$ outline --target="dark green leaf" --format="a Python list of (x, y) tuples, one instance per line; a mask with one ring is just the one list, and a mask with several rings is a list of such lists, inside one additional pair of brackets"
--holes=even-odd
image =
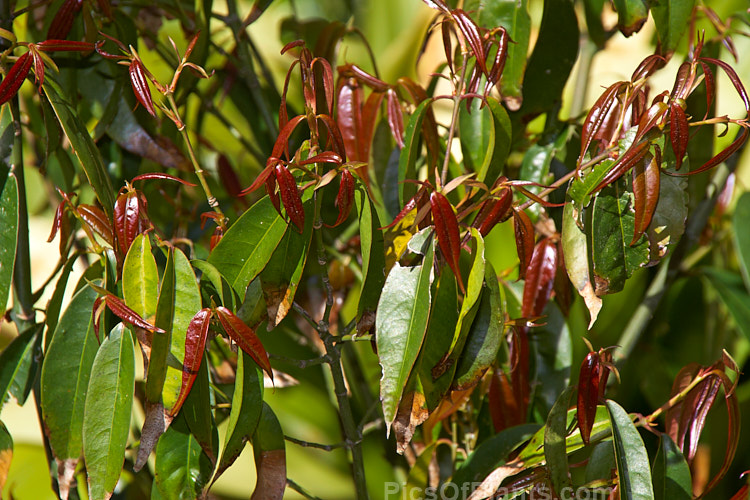
[[(235, 310), (235, 293), (227, 281), (215, 267), (207, 261), (199, 260), (192, 260), (191, 265), (201, 273), (201, 285), (205, 287), (208, 282), (212, 286), (211, 294), (211, 298), (215, 298), (218, 305), (222, 305), (231, 310)], [(212, 293), (216, 291), (216, 296)]]
[(616, 461), (612, 444), (610, 441), (603, 441), (595, 444), (591, 454), (585, 472), (585, 480), (587, 483), (598, 480), (613, 478), (616, 473)]
[(750, 227), (747, 223), (750, 219), (750, 192), (744, 192), (737, 201), (732, 221), (735, 238), (735, 243), (737, 250), (737, 254), (746, 289), (750, 291)]
[(619, 481), (620, 497), (625, 500), (653, 500), (654, 498), (649, 458), (642, 439), (638, 431), (626, 411), (614, 401), (607, 400), (606, 405), (610, 418)]
[(0, 233), (0, 302), (3, 308), (7, 305), (9, 292), (11, 287), (16, 250), (16, 245), (18, 234), (18, 191), (16, 179), (14, 175), (9, 175), (3, 184), (0, 196), (0, 225), (3, 229)]
[(249, 355), (240, 350), (238, 357), (236, 375), (231, 409), (220, 462), (213, 479), (214, 482), (227, 468), (233, 464), (244, 448), (246, 443), (252, 436), (259, 422), (263, 405), (262, 401), (264, 385), (262, 371), (257, 366)]
[(681, 451), (667, 433), (662, 433), (660, 437), (660, 445), (652, 467), (652, 471), (655, 500), (692, 500), (692, 481), (689, 467)]
[(373, 317), (385, 282), (385, 256), (383, 232), (378, 228), (381, 227), (380, 221), (369, 198), (365, 187), (358, 183), (358, 187), (355, 192), (355, 201), (360, 223), (359, 227), (362, 262), (362, 283), (357, 310), (357, 332), (361, 334), (369, 330), (373, 323)]
[(69, 278), (75, 264), (78, 259), (77, 255), (72, 256), (74, 257), (69, 258), (63, 267), (51, 298), (48, 303), (45, 318), (46, 329), (45, 342), (45, 352), (48, 347), (58, 323), (65, 293)]
[(280, 424), (276, 416), (269, 406), (264, 401), (260, 418), (252, 439), (257, 475), (256, 487), (250, 500), (281, 500), (286, 486), (286, 461), (284, 435)]
[(599, 295), (621, 291), (625, 282), (636, 270), (649, 262), (649, 245), (645, 236), (640, 238), (637, 244), (630, 246), (634, 231), (635, 217), (633, 210), (632, 193), (624, 190), (622, 181), (602, 190), (595, 199), (592, 205), (592, 223), (590, 227), (592, 242), (592, 270), (595, 278), (596, 292)]
[(585, 0), (583, 1), (585, 12), (585, 16), (588, 34), (590, 38), (596, 45), (600, 49), (604, 47), (605, 43), (609, 36), (606, 32), (602, 23), (602, 14), (605, 0)]
[(543, 14), (538, 38), (528, 62), (523, 81), (523, 102), (519, 112), (521, 116), (535, 115), (549, 111), (560, 101), (563, 89), (577, 57), (579, 42), (579, 32), (576, 14), (572, 0), (545, 0)]
[(202, 450), (200, 444), (190, 432), (184, 417), (178, 414), (173, 423), (159, 439), (156, 448), (156, 458), (154, 476), (154, 482), (162, 498), (171, 500), (198, 499), (204, 487), (208, 483), (212, 470), (212, 463)]
[[(283, 319), (291, 308), (308, 255), (312, 235), (313, 217), (306, 217), (304, 228), (301, 234), (292, 228), (288, 229), (277, 246), (264, 269), (260, 273), (261, 283), (268, 313), (268, 328), (272, 329)], [(313, 208), (313, 200), (309, 200), (305, 205), (305, 211), (312, 214)]]
[(112, 219), (115, 202), (115, 193), (99, 150), (93, 141), (85, 125), (81, 122), (75, 109), (63, 96), (62, 88), (52, 78), (46, 77), (43, 88), (74, 151), (81, 164), (89, 182), (101, 204), (104, 211), (108, 218)]
[(532, 385), (536, 386), (534, 393), (534, 411), (541, 416), (548, 414), (558, 395), (567, 387), (570, 377), (573, 354), (571, 333), (565, 318), (555, 302), (549, 302), (545, 310), (546, 316), (544, 320), (545, 325), (534, 329), (529, 341), (532, 353), (534, 370)]
[(459, 127), (460, 139), (465, 167), (470, 172), (475, 172), (477, 181), (483, 182), (493, 156), (495, 140), (495, 130), (493, 117), (488, 107), (483, 105), (483, 101), (479, 99), (473, 99), (469, 109), (464, 106), (460, 106), (459, 115)]
[(192, 436), (199, 442), (204, 453), (211, 461), (214, 466), (218, 457), (218, 432), (212, 411), (212, 403), (214, 396), (211, 392), (208, 368), (208, 363), (203, 360), (189, 394), (181, 410), (184, 415)]
[(53, 333), (50, 344), (45, 355), (41, 375), (41, 406), (48, 440), (55, 456), (60, 462), (70, 458), (77, 461), (82, 451), (84, 406), (93, 364), (99, 346), (94, 333), (92, 314), (93, 303), (99, 294), (88, 285), (74, 296)]
[(575, 388), (571, 386), (565, 389), (554, 404), (547, 418), (544, 436), (544, 449), (545, 459), (550, 472), (550, 477), (554, 490), (559, 493), (565, 488), (569, 488), (572, 484), (570, 476), (566, 446), (567, 424), (567, 415), (571, 397)]
[(38, 367), (38, 356), (40, 356), (41, 342), (41, 327), (34, 325), (19, 335), (5, 348), (0, 356), (0, 393), (1, 403), (4, 404), (8, 394), (15, 397), (20, 406), (24, 404), (33, 386)]
[(242, 299), (245, 293), (245, 288), (263, 269), (271, 258), (273, 253), (287, 229), (287, 224), (279, 215), (267, 195), (256, 203), (239, 218), (230, 228), (209, 256), (208, 262), (214, 265), (228, 281)]
[(83, 420), (83, 447), (88, 477), (90, 498), (109, 498), (119, 479), (124, 459), (130, 424), (135, 380), (135, 352), (131, 333), (120, 322), (103, 341), (94, 359), (87, 391)]
[(629, 36), (639, 31), (647, 19), (649, 9), (645, 0), (613, 0), (614, 7), (618, 14), (618, 27), (624, 36)]
[[(662, 173), (660, 177), (659, 190), (659, 201), (647, 231), (650, 247), (650, 262), (656, 262), (662, 258), (678, 243), (684, 232), (688, 211), (688, 183), (686, 177), (675, 177)], [(689, 165), (686, 160), (685, 167), (689, 170)]]
[(510, 110), (517, 110), (521, 104), (523, 76), (526, 66), (531, 30), (531, 20), (528, 9), (528, 0), (499, 0), (491, 2), (482, 2), (483, 6), (479, 13), (479, 24), (488, 29), (492, 29), (498, 26), (503, 26), (507, 31), (511, 39), (515, 42), (508, 45), (507, 58), (502, 77), (500, 88), (503, 97)]
[(478, 383), (486, 371), (496, 360), (498, 351), (504, 339), (505, 303), (505, 290), (499, 286), (495, 271), (488, 260), (484, 276), (485, 284), (485, 289), (481, 295), (479, 307), (473, 321), (456, 370), (453, 383), (453, 388), (460, 390), (469, 388)]
[(412, 267), (404, 267), (397, 263), (388, 275), (378, 305), (376, 318), (377, 346), (382, 373), (380, 384), (380, 392), (388, 434), (395, 417), (400, 400), (425, 336), (430, 307), (430, 290), (434, 254), (431, 244), (422, 264)]
[(425, 116), (431, 105), (432, 101), (428, 99), (420, 103), (409, 118), (405, 128), (404, 141), (404, 147), (400, 152), (398, 174), (398, 182), (399, 204), (402, 207), (416, 192), (416, 186), (402, 181), (417, 178), (416, 166), (417, 160), (421, 155), (422, 144), (420, 139), (422, 136), (422, 126)]
[(525, 424), (505, 429), (482, 442), (461, 465), (452, 477), (451, 482), (459, 486), (483, 480), (494, 468), (507, 460), (510, 453), (534, 435), (541, 428), (539, 424)]

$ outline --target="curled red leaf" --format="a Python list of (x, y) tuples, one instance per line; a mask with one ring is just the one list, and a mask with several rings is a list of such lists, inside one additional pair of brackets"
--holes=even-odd
[(56, 13), (50, 25), (47, 35), (47, 39), (64, 40), (68, 35), (72, 27), (75, 16), (81, 9), (83, 4), (83, 0), (65, 0)]
[(177, 414), (187, 398), (193, 384), (198, 373), (202, 361), (209, 329), (212, 312), (211, 308), (204, 308), (195, 314), (188, 327), (186, 334), (182, 381), (181, 388), (175, 403), (169, 413), (172, 417)]
[(33, 58), (30, 52), (26, 52), (18, 58), (0, 84), (0, 105), (4, 104), (10, 100), (18, 91), (31, 70), (31, 66), (33, 62)]
[(129, 73), (132, 88), (138, 102), (153, 116), (157, 116), (156, 115), (150, 88), (145, 75), (145, 68), (139, 59), (133, 59), (129, 66)]
[(278, 183), (281, 199), (291, 222), (296, 226), (297, 230), (301, 233), (304, 227), (305, 217), (304, 210), (298, 188), (295, 180), (293, 176), (286, 166), (282, 165), (277, 165), (275, 169), (276, 179)]
[(644, 161), (636, 163), (633, 168), (633, 185), (635, 219), (634, 224), (634, 234), (630, 246), (634, 246), (648, 228), (655, 212), (660, 190), (660, 171), (661, 155), (658, 146), (655, 150), (655, 155), (645, 156)]
[(549, 238), (542, 238), (534, 248), (530, 262), (525, 274), (525, 279), (521, 315), (526, 318), (541, 316), (544, 309), (551, 295), (557, 268), (557, 245)]
[(524, 279), (526, 271), (530, 263), (534, 246), (535, 235), (534, 231), (534, 227), (530, 219), (526, 213), (521, 210), (513, 210), (514, 228), (517, 252), (519, 259), (519, 279)]
[(81, 218), (84, 222), (87, 225), (107, 243), (114, 248), (114, 241), (112, 227), (111, 223), (102, 209), (94, 205), (80, 204), (76, 209)]
[(346, 169), (341, 172), (339, 189), (336, 197), (335, 204), (339, 211), (338, 216), (332, 227), (336, 227), (347, 219), (351, 210), (354, 198), (355, 182), (353, 175), (349, 170)]
[(506, 187), (502, 189), (498, 192), (497, 196), (489, 198), (483, 202), (472, 224), (480, 233), (484, 238), (488, 234), (495, 225), (506, 220), (512, 216), (512, 204), (513, 198), (511, 189)]
[(390, 88), (387, 92), (387, 110), (388, 122), (391, 132), (400, 149), (404, 147), (404, 143), (403, 138), (404, 130), (403, 113), (396, 92)]
[(261, 342), (253, 330), (229, 310), (222, 306), (215, 308), (219, 319), (228, 336), (267, 373), (272, 380), (273, 375), (270, 363), (266, 351)]
[(190, 182), (175, 176), (169, 174), (153, 172), (154, 173), (149, 173), (141, 174), (133, 178), (131, 182), (135, 182), (141, 180), (148, 180), (153, 179), (174, 181), (186, 186), (192, 187), (196, 187), (196, 184)]
[(675, 154), (676, 162), (675, 169), (679, 170), (683, 162), (683, 159), (687, 151), (687, 147), (689, 138), (689, 127), (687, 117), (680, 103), (673, 101), (670, 104), (670, 139), (673, 150)]
[(439, 248), (441, 252), (455, 276), (462, 292), (465, 293), (465, 289), (461, 276), (459, 263), (460, 253), (460, 234), (456, 215), (451, 204), (443, 194), (434, 191), (430, 196), (430, 204), (432, 217)]
[(123, 257), (127, 254), (131, 244), (138, 234), (142, 233), (145, 229), (143, 222), (145, 218), (145, 207), (137, 191), (133, 190), (128, 190), (119, 194), (116, 200), (114, 211), (114, 230), (115, 238), (120, 255)]

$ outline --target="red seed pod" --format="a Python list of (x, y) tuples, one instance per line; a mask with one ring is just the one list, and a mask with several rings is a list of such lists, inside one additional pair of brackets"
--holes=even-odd
[(129, 73), (133, 91), (139, 103), (143, 105), (152, 116), (156, 116), (150, 89), (148, 84), (144, 67), (140, 60), (134, 58), (129, 65)]
[(458, 224), (456, 216), (452, 206), (444, 195), (434, 191), (430, 196), (430, 203), (433, 222), (440, 250), (457, 279), (460, 288), (464, 294), (465, 290), (461, 277), (459, 264), (460, 252), (460, 237)]
[(300, 233), (303, 232), (305, 216), (300, 194), (293, 176), (286, 166), (282, 165), (277, 165), (275, 169), (276, 177), (279, 187), (281, 198), (288, 215), (291, 221)]
[(5, 78), (0, 83), (0, 105), (6, 103), (17, 93), (30, 71), (33, 62), (33, 58), (31, 52), (26, 52), (18, 58), (8, 72)]

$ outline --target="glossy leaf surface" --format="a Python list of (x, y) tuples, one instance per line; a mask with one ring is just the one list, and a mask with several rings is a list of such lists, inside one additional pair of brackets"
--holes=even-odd
[(119, 479), (124, 459), (129, 430), (135, 380), (135, 355), (132, 334), (119, 323), (103, 341), (94, 360), (86, 396), (83, 420), (83, 450), (87, 467), (90, 496), (94, 498), (110, 498)]
[(692, 496), (692, 485), (690, 469), (681, 451), (667, 434), (663, 432), (660, 436), (659, 449), (653, 461), (652, 474), (654, 486), (654, 500), (690, 500)]
[(156, 313), (158, 284), (159, 279), (156, 262), (152, 253), (150, 241), (147, 235), (141, 234), (136, 237), (127, 254), (123, 266), (123, 294), (126, 305), (132, 309), (143, 318), (148, 320)]
[(203, 452), (200, 445), (196, 439), (190, 432), (184, 418), (179, 416), (159, 439), (156, 449), (156, 457), (154, 475), (154, 483), (162, 498), (171, 500), (184, 499), (195, 499), (199, 498), (203, 489), (208, 483), (212, 470), (212, 463)]
[(656, 28), (659, 41), (660, 54), (671, 55), (677, 48), (689, 24), (689, 21), (695, 2), (694, 0), (687, 0), (683, 1), (662, 1), (649, 3)]
[(636, 500), (653, 500), (654, 496), (649, 458), (642, 439), (626, 411), (614, 401), (608, 400), (606, 406), (609, 413), (612, 427), (613, 443), (615, 453), (621, 498)]
[(18, 189), (15, 176), (9, 175), (5, 181), (0, 196), (0, 227), (4, 228), (0, 234), (0, 302), (3, 308), (7, 305), (9, 293), (13, 276), (13, 271), (16, 253), (16, 247), (18, 235)]
[(432, 277), (433, 250), (431, 245), (421, 265), (410, 267), (404, 267), (397, 263), (388, 275), (380, 298), (376, 320), (377, 344), (381, 366), (383, 371), (380, 383), (380, 391), (386, 425), (389, 433), (408, 378), (423, 342), (426, 330), (430, 307), (430, 288)]
[(40, 354), (41, 334), (41, 328), (34, 326), (14, 338), (5, 348), (0, 355), (0, 390), (0, 394), (12, 394), (20, 405), (24, 404), (32, 388), (37, 374), (38, 364), (37, 358)]
[(267, 373), (273, 381), (273, 375), (267, 353), (260, 340), (252, 329), (249, 327), (239, 318), (230, 311), (222, 306), (216, 307), (216, 313), (222, 326), (232, 341), (236, 343), (240, 348), (254, 360), (257, 365)]

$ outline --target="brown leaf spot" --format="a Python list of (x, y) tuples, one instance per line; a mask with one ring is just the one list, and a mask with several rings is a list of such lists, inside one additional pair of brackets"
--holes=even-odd
[[(70, 458), (59, 462), (58, 465), (58, 482), (59, 492), (61, 500), (67, 500), (71, 487), (75, 487), (75, 471), (79, 458)], [(0, 462), (2, 462), (1, 457)]]
[(403, 397), (399, 405), (396, 417), (393, 423), (393, 429), (395, 433), (397, 441), (397, 452), (402, 455), (411, 441), (416, 427), (424, 422), (429, 416), (424, 395), (417, 392), (411, 392)]
[(171, 423), (174, 417), (165, 412), (162, 402), (154, 403), (147, 402), (146, 407), (146, 413), (140, 439), (140, 443), (136, 460), (133, 468), (136, 473), (145, 465), (151, 452), (154, 448), (159, 438), (167, 429)]
[(276, 450), (262, 451), (256, 458), (257, 475), (258, 475), (256, 486), (250, 500), (281, 500), (283, 496), (286, 483), (286, 470), (285, 449)]

